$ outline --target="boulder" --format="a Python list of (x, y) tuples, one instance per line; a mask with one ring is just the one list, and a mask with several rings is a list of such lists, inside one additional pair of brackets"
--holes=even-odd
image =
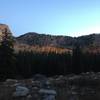
[(39, 94), (40, 92), (41, 98), (43, 100), (55, 100), (56, 94), (57, 94), (55, 90), (51, 89), (40, 89)]
[(4, 83), (5, 86), (10, 86), (13, 87), (16, 83), (17, 85), (18, 80), (12, 79), (7, 79)]
[(8, 25), (4, 24), (0, 24), (0, 42), (2, 42), (5, 37), (8, 38), (6, 37), (12, 36), (12, 34)]
[(29, 93), (29, 89), (27, 87), (21, 86), (16, 86), (16, 90), (13, 94), (14, 97), (27, 96)]
[(39, 93), (42, 94), (55, 95), (56, 95), (56, 91), (52, 89), (40, 89)]
[(36, 81), (40, 83), (40, 87), (44, 87), (45, 83), (46, 85), (47, 80), (48, 80), (46, 76), (40, 74), (36, 74), (35, 76), (34, 74), (33, 81), (37, 82)]

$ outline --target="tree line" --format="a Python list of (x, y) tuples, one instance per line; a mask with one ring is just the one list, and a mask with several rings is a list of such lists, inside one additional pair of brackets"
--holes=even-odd
[(31, 51), (31, 52), (24, 51), (20, 51), (17, 55), (16, 53), (17, 65), (18, 74), (19, 74), (25, 77), (31, 76), (38, 73), (43, 74), (48, 76), (59, 75), (65, 75), (74, 73), (75, 74), (79, 74), (83, 72), (88, 72), (92, 71), (95, 72), (99, 72), (100, 70), (100, 54), (93, 54), (88, 52), (84, 53), (82, 52), (81, 48), (77, 47), (76, 46), (73, 50), (73, 54), (69, 53), (67, 53), (57, 54), (53, 52), (49, 53), (35, 53)]
[(47, 76), (59, 75), (63, 74), (61, 75), (73, 74), (71, 73), (79, 74), (79, 73), (92, 71), (96, 72), (100, 71), (100, 56), (99, 52), (97, 55), (96, 53), (94, 54), (87, 52), (82, 52), (82, 50), (80, 46), (75, 46), (72, 53), (63, 53), (61, 54), (53, 52), (47, 52), (49, 53), (42, 52), (24, 51), (20, 51), (16, 53), (14, 51), (13, 45), (13, 41), (10, 39), (6, 39), (0, 43), (0, 79), (13, 78), (27, 78), (31, 77), (35, 74), (40, 73), (38, 74), (43, 74)]

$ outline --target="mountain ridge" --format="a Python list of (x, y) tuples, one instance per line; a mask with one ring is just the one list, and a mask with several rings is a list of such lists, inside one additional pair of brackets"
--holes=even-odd
[[(72, 49), (78, 45), (82, 47), (83, 48), (87, 49), (91, 51), (91, 50), (95, 50), (96, 52), (96, 50), (100, 52), (100, 34), (96, 34), (96, 33), (88, 35), (85, 35), (77, 37), (66, 36), (60, 35), (56, 35), (44, 34), (40, 34), (36, 32), (30, 32), (26, 33), (17, 37), (14, 37), (15, 41), (14, 46), (16, 48), (20, 48), (20, 50), (24, 48), (24, 50), (32, 49), (36, 49), (37, 47), (39, 48), (43, 48), (39, 50), (43, 50), (47, 49), (51, 50), (51, 49), (55, 50), (55, 48), (58, 48), (59, 49), (60, 47), (62, 52), (62, 49), (66, 49), (68, 51)], [(4, 24), (0, 24), (0, 40), (2, 41), (3, 38), (7, 35), (13, 36), (12, 35), (12, 34), (8, 25)]]
[(99, 44), (100, 40), (100, 34), (95, 34), (85, 35), (77, 37), (65, 36), (58, 35), (58, 36), (53, 35), (39, 34), (34, 32), (31, 32), (24, 34), (18, 37), (16, 37), (16, 42), (29, 45), (33, 45), (48, 46), (54, 46), (61, 47), (65, 48), (69, 46), (69, 47), (73, 47), (75, 44), (79, 44), (81, 46), (86, 46), (84, 45), (88, 46), (86, 45), (90, 46), (89, 45), (94, 43), (95, 41), (95, 44)]
[(35, 32), (31, 32), (27, 33), (15, 38), (16, 42), (15, 45), (17, 45), (16, 48), (20, 48), (20, 51), (23, 47), (24, 50), (31, 50), (35, 51), (33, 49), (37, 50), (36, 49), (38, 46), (40, 49), (40, 51), (44, 51), (41, 49), (45, 48), (44, 50), (46, 51), (50, 50), (46, 48), (49, 48), (50, 48), (54, 50), (59, 48), (61, 48), (61, 51), (65, 49), (65, 53), (66, 51), (70, 52), (71, 51), (72, 53), (72, 49), (78, 45), (81, 47), (82, 47), (83, 50), (87, 51), (91, 52), (90, 51), (95, 53), (96, 51), (99, 52), (100, 52), (100, 34), (95, 34), (85, 35), (77, 37), (65, 36), (57, 35), (55, 36), (53, 35), (39, 34)]

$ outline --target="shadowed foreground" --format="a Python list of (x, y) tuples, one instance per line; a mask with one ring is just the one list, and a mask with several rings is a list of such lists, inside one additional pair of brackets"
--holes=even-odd
[[(0, 100), (43, 100), (42, 97), (42, 96), (39, 92), (43, 87), (43, 80), (47, 80), (45, 81), (49, 83), (51, 89), (55, 90), (57, 94), (56, 95), (56, 100), (100, 100), (100, 73), (96, 73), (90, 72), (92, 73), (86, 72), (88, 73), (83, 73), (79, 75), (73, 75), (61, 76), (63, 75), (57, 76), (46, 78), (44, 78), (40, 76), (39, 75), (40, 79), (36, 77), (31, 79), (17, 80), (11, 79), (7, 79), (5, 82), (1, 82), (0, 85)], [(16, 88), (18, 84), (28, 89), (29, 90), (27, 94), (23, 96), (17, 96), (13, 94), (16, 92)]]

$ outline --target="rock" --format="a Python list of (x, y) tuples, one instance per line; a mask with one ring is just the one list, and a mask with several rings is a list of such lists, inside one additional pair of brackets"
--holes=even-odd
[(29, 99), (33, 97), (30, 95), (27, 96), (28, 100)]
[(51, 89), (40, 89), (39, 93), (41, 94), (45, 94), (56, 95), (56, 91)]
[(45, 76), (40, 74), (36, 74), (33, 78), (33, 81), (37, 82), (36, 81), (40, 83), (40, 86), (41, 88), (44, 87), (48, 79), (47, 80), (47, 76), (46, 78)]
[(20, 86), (16, 86), (16, 90), (13, 94), (14, 97), (27, 96), (29, 93), (29, 89), (26, 87)]
[(10, 81), (17, 82), (17, 80), (13, 79), (6, 79), (6, 82), (12, 82)]
[(33, 80), (43, 80), (48, 79), (43, 75), (41, 74), (37, 74), (33, 76)]
[(12, 36), (11, 32), (8, 25), (4, 24), (0, 24), (0, 42), (5, 38), (3, 37)]
[(11, 32), (8, 25), (4, 24), (0, 24), (0, 28), (1, 32), (3, 32), (7, 31), (7, 33), (11, 33)]
[(18, 80), (12, 79), (8, 79), (3, 83), (7, 86), (11, 86), (12, 88), (16, 83), (17, 85)]
[(42, 100), (55, 100), (56, 94), (57, 94), (55, 90), (49, 89), (40, 89), (39, 93), (40, 93)]
[(40, 88), (40, 83), (41, 85), (40, 81), (33, 81), (32, 83), (32, 87), (36, 87)]

